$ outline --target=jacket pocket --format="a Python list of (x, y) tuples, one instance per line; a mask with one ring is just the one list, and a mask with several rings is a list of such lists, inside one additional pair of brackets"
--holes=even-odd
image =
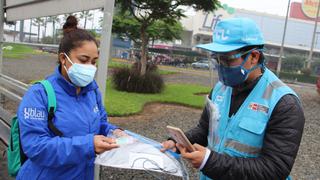
[(237, 141), (244, 144), (255, 147), (259, 147), (260, 148), (262, 146), (264, 137), (264, 133), (266, 128), (267, 123), (264, 119), (260, 119), (250, 118), (244, 117), (246, 118), (241, 118), (239, 123), (235, 130), (239, 132), (235, 134), (238, 135), (235, 137)]
[(267, 123), (265, 122), (260, 121), (262, 120), (254, 120), (250, 118), (251, 119), (247, 118), (243, 118), (243, 120), (242, 118), (239, 124), (239, 127), (245, 130), (255, 134), (257, 135), (261, 135), (265, 130), (266, 126)]
[(264, 138), (264, 134), (267, 123), (264, 119), (258, 119), (246, 117), (244, 117), (240, 119), (239, 123), (234, 125), (231, 131), (232, 131), (229, 135), (224, 143), (226, 153), (232, 156), (241, 157), (257, 157), (260, 153)]

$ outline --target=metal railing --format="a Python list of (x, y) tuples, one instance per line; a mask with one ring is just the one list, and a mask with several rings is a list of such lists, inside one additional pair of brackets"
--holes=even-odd
[(10, 77), (2, 74), (0, 74), (0, 98), (2, 102), (1, 101), (0, 112), (0, 140), (7, 146), (8, 144), (10, 132), (11, 120), (14, 115), (12, 114), (1, 105), (6, 102), (3, 101), (7, 98), (11, 100), (11, 101), (20, 102), (22, 99), (23, 94), (25, 93), (28, 87), (28, 85)]

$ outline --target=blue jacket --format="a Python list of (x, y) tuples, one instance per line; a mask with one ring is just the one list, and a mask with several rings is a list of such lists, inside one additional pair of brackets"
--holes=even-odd
[(48, 129), (47, 112), (47, 97), (44, 88), (41, 84), (36, 84), (30, 87), (24, 96), (17, 113), (19, 121), (21, 142), (23, 150), (28, 158), (21, 168), (16, 179), (47, 179), (45, 180), (54, 179), (82, 179), (89, 180), (94, 178), (94, 165), (95, 155), (93, 138), (98, 134), (107, 135), (110, 129), (114, 129), (117, 127), (107, 122), (107, 114), (102, 103), (101, 96), (98, 90), (98, 87), (95, 81), (84, 87), (78, 95), (76, 93), (76, 87), (64, 79), (59, 70), (58, 66), (54, 73), (47, 78), (51, 83), (55, 91), (57, 102), (57, 107), (53, 121), (55, 126), (63, 133), (63, 137), (56, 136)]

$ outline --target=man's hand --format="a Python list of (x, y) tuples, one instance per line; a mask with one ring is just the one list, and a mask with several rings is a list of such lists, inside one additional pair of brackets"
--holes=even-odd
[(94, 138), (94, 147), (95, 153), (99, 154), (112, 149), (115, 148), (119, 147), (116, 143), (115, 145), (116, 141), (114, 139), (106, 137), (102, 135), (95, 135)]
[(171, 151), (176, 152), (177, 148), (176, 150), (176, 143), (175, 142), (171, 140), (169, 140), (162, 142), (162, 144), (163, 148), (159, 151), (164, 152), (169, 149), (169, 150), (173, 150)]
[(187, 159), (193, 166), (194, 168), (198, 168), (200, 167), (202, 162), (204, 159), (206, 152), (206, 148), (198, 144), (193, 144), (193, 146), (195, 149), (195, 151), (193, 152), (188, 152), (187, 149), (180, 144), (178, 142), (177, 146), (183, 158)]

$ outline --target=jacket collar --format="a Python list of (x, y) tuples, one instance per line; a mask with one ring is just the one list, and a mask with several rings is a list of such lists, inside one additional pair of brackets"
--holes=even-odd
[[(57, 83), (70, 95), (73, 96), (77, 96), (76, 91), (76, 86), (71, 83), (65, 79), (62, 75), (60, 71), (60, 65), (59, 65), (55, 68), (54, 77), (55, 75), (57, 79)], [(97, 89), (98, 87), (95, 81), (92, 82), (86, 86), (81, 88), (79, 95), (81, 95), (88, 92), (89, 91)]]

